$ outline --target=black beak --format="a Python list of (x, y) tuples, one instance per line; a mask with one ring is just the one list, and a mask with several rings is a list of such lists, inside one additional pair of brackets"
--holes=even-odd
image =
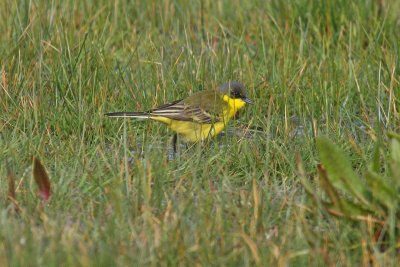
[(253, 101), (247, 97), (245, 97), (241, 99), (246, 103), (251, 104), (253, 104)]

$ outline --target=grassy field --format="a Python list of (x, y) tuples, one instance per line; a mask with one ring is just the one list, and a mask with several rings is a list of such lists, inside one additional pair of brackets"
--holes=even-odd
[[(327, 216), (310, 214), (310, 200), (300, 182), (295, 156), (301, 157), (306, 176), (311, 182), (318, 176), (317, 165), (320, 160), (315, 143), (316, 136), (326, 136), (349, 156), (354, 170), (362, 175), (371, 158), (377, 139), (385, 140), (389, 131), (400, 133), (399, 101), (400, 97), (400, 2), (395, 0), (315, 1), (298, 0), (242, 1), (182, 1), (178, 0), (152, 1), (32, 1), (0, 1), (0, 266), (322, 266), (326, 265), (355, 266), (366, 265), (393, 266), (400, 261), (398, 238), (384, 251), (374, 244), (374, 234), (368, 223), (360, 224)], [(104, 116), (105, 112), (125, 110), (145, 110), (207, 88), (214, 88), (227, 80), (238, 80), (247, 85), (249, 97), (256, 103), (245, 108), (238, 119), (230, 124), (232, 132), (208, 143), (181, 150), (179, 157), (171, 158), (171, 134), (165, 126), (154, 122), (111, 119)], [(42, 203), (32, 176), (32, 156), (39, 157), (50, 177), (53, 194), (48, 202)], [(17, 213), (13, 212), (14, 203), (8, 200), (8, 178), (15, 175)], [(320, 190), (318, 183), (312, 183), (316, 191)], [(241, 135), (244, 129), (249, 131), (246, 136)]]

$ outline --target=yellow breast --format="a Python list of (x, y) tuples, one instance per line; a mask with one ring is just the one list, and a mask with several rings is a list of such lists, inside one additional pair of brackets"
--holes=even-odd
[[(223, 98), (224, 101), (228, 103), (229, 106), (228, 111), (227, 111), (225, 116), (227, 116), (228, 121), (235, 115), (238, 110), (244, 107), (246, 103), (241, 99), (237, 98), (239, 99), (230, 98), (228, 95), (224, 95)], [(225, 114), (225, 111), (224, 112)]]

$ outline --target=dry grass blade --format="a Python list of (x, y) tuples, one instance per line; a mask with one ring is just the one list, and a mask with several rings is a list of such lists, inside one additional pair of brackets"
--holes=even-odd
[(9, 165), (7, 164), (6, 163), (7, 174), (8, 184), (8, 188), (7, 199), (11, 202), (13, 207), (13, 211), (17, 212), (20, 211), (20, 208), (16, 200), (16, 196), (15, 183), (16, 178)]
[(260, 258), (258, 250), (257, 245), (248, 235), (243, 232), (242, 231), (240, 235), (244, 241), (249, 248), (253, 257), (254, 260), (257, 265), (261, 264), (260, 263)]
[(46, 201), (50, 198), (51, 192), (51, 186), (49, 178), (44, 166), (42, 164), (39, 159), (38, 159), (34, 157), (33, 160), (33, 176), (35, 181), (38, 186), (39, 190), (39, 194), (41, 198), (45, 201)]
[(7, 164), (6, 166), (7, 170), (8, 188), (8, 193), (7, 195), (8, 199), (14, 200), (16, 199), (15, 188), (15, 176), (11, 169), (9, 165)]

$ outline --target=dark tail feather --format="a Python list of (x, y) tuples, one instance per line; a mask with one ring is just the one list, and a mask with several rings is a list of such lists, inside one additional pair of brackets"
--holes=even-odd
[(104, 114), (109, 117), (114, 117), (131, 118), (149, 118), (149, 116), (150, 114), (146, 112), (112, 112)]

